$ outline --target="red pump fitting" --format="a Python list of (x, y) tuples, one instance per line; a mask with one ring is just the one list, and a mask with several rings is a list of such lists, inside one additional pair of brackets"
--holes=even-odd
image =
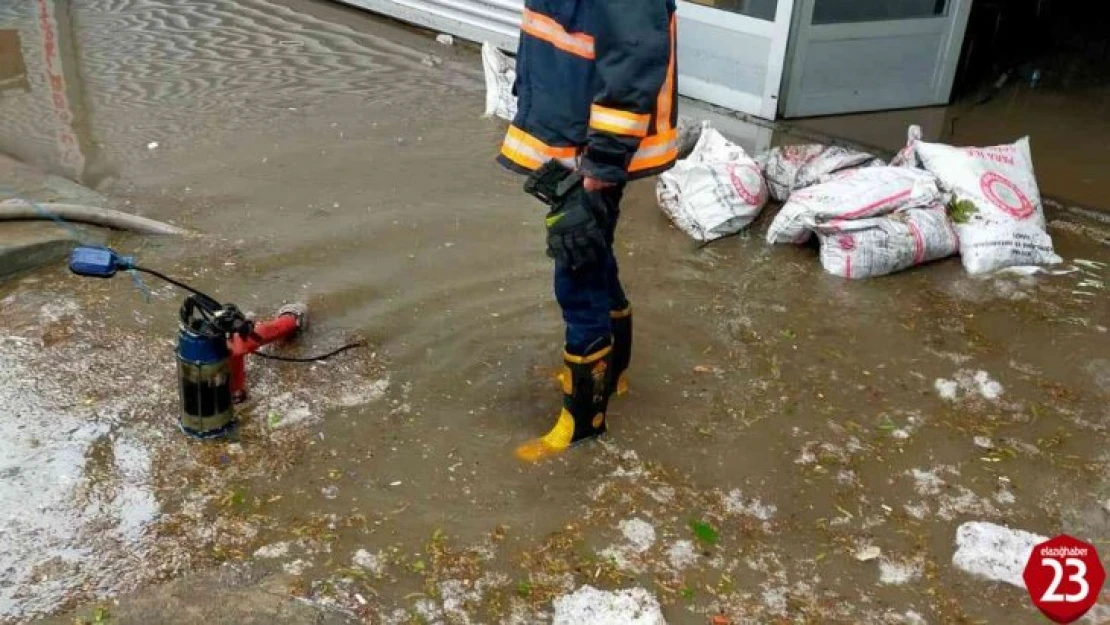
[(255, 323), (252, 335), (244, 338), (234, 334), (228, 343), (231, 354), (229, 363), (232, 398), (235, 403), (241, 403), (247, 399), (246, 356), (255, 352), (264, 345), (291, 339), (307, 327), (307, 307), (302, 304), (292, 304), (281, 307), (275, 319)]

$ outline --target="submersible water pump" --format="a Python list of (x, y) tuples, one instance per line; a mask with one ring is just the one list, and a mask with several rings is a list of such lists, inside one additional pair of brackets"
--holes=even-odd
[[(247, 398), (245, 358), (265, 345), (293, 337), (307, 327), (307, 309), (301, 304), (283, 306), (274, 320), (259, 322), (248, 319), (234, 304), (223, 304), (195, 289), (155, 271), (136, 265), (133, 257), (122, 256), (108, 248), (78, 247), (73, 250), (69, 265), (73, 273), (87, 277), (110, 278), (120, 270), (137, 271), (152, 275), (189, 292), (181, 307), (176, 354), (180, 402), (179, 427), (185, 434), (197, 438), (215, 438), (227, 435), (236, 425), (234, 405)], [(357, 341), (326, 354), (310, 358), (286, 358), (258, 353), (260, 357), (289, 362), (316, 362), (363, 344)]]

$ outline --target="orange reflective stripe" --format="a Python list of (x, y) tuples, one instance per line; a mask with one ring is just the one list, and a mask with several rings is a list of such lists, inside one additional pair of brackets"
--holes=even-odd
[(549, 17), (526, 8), (522, 15), (521, 30), (537, 38), (548, 42), (560, 49), (580, 57), (591, 60), (595, 58), (594, 40), (592, 36), (582, 33), (568, 33), (561, 24)]
[(502, 154), (514, 162), (528, 169), (536, 169), (546, 162), (553, 159), (558, 160), (568, 167), (575, 167), (578, 149), (574, 147), (560, 147), (550, 146), (533, 136), (515, 126), (510, 126), (501, 149)]
[(643, 138), (647, 135), (650, 123), (650, 114), (639, 114), (606, 107), (594, 103), (591, 107), (591, 112), (589, 124), (591, 128), (616, 134), (625, 135)]
[(633, 158), (629, 168), (630, 172), (641, 171), (658, 167), (665, 165), (676, 159), (678, 150), (677, 143), (677, 131), (672, 129), (660, 134), (651, 136), (644, 139)]
[(671, 129), (671, 115), (673, 110), (674, 88), (676, 32), (676, 20), (673, 14), (670, 21), (670, 53), (666, 77), (657, 99), (656, 120), (657, 131), (661, 134)]

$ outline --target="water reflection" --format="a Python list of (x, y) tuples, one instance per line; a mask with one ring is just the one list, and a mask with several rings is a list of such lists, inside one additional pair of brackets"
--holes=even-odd
[(0, 98), (6, 93), (30, 92), (30, 86), (27, 80), (27, 74), (20, 42), (19, 31), (15, 29), (0, 30)]
[(113, 168), (103, 162), (92, 132), (91, 111), (80, 69), (78, 47), (71, 0), (35, 0), (23, 6), (0, 10), (0, 27), (6, 27), (0, 39), (0, 150), (44, 167), (55, 173), (93, 187), (99, 185)]

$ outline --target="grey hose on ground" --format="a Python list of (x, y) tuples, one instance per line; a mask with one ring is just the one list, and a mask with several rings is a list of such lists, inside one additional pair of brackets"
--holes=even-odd
[[(181, 235), (188, 234), (187, 230), (165, 223), (114, 210), (73, 204), (41, 203), (32, 203), (22, 200), (0, 201), (0, 221), (50, 220), (52, 215), (65, 221), (98, 226), (118, 230), (124, 230), (147, 235)], [(42, 210), (48, 211), (50, 215), (43, 214)]]

